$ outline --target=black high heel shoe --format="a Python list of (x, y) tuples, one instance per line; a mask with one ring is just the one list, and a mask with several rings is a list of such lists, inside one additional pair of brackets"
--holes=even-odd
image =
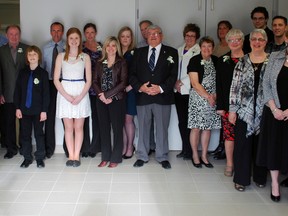
[(127, 151), (126, 152), (123, 156), (122, 154), (122, 158), (125, 159), (131, 159), (133, 157), (135, 149), (134, 145), (133, 148), (133, 150), (131, 156), (128, 156), (126, 155)]
[[(270, 196), (271, 200), (275, 202), (279, 202), (281, 198), (280, 192), (279, 190), (279, 196), (274, 196), (272, 193), (272, 185), (271, 188), (271, 195)], [(280, 188), (278, 189), (280, 190)]]
[(205, 167), (209, 168), (213, 168), (214, 167), (207, 159), (208, 163), (205, 163), (200, 156), (200, 163), (204, 165)]
[(192, 163), (194, 167), (198, 168), (202, 168), (202, 166), (201, 162), (196, 164), (193, 159), (192, 157)]

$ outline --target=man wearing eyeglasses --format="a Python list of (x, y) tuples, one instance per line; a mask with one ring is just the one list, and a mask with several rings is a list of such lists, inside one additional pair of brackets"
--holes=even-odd
[[(267, 44), (272, 41), (274, 40), (274, 38), (273, 31), (271, 30), (267, 27), (267, 23), (269, 18), (269, 14), (266, 8), (264, 7), (259, 6), (259, 7), (254, 8), (252, 12), (251, 13), (251, 19), (255, 29), (261, 29), (265, 30), (266, 34), (267, 34), (268, 40)], [(243, 46), (243, 50), (245, 54), (251, 52), (250, 42), (249, 37), (250, 34), (247, 34), (245, 37)]]
[(150, 25), (147, 29), (147, 38), (148, 46), (143, 47), (135, 50), (130, 70), (130, 77), (129, 81), (132, 86), (138, 93), (136, 96), (137, 113), (139, 128), (139, 136), (136, 154), (137, 160), (134, 164), (134, 167), (141, 167), (150, 160), (148, 155), (150, 147), (149, 136), (150, 138), (150, 129), (152, 115), (153, 115), (156, 129), (156, 140), (155, 159), (161, 164), (164, 169), (170, 169), (171, 166), (168, 160), (168, 154), (169, 150), (168, 141), (168, 130), (171, 110), (171, 106), (174, 102), (174, 94), (173, 89), (177, 78), (178, 68), (178, 53), (176, 49), (162, 44), (163, 36), (161, 28), (155, 25)]

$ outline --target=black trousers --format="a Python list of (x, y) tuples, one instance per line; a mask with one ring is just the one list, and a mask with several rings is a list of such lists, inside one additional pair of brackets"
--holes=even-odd
[(96, 102), (97, 96), (93, 95), (90, 95), (91, 114), (92, 124), (92, 139), (90, 144), (90, 130), (89, 117), (85, 118), (84, 127), (84, 138), (82, 147), (81, 152), (86, 153), (96, 153), (101, 152), (100, 132), (99, 119), (98, 121)]
[(175, 93), (175, 103), (178, 119), (178, 125), (182, 141), (182, 152), (183, 152), (185, 156), (192, 156), (192, 152), (189, 138), (190, 136), (190, 129), (187, 127), (188, 123), (188, 111), (189, 95), (181, 95), (179, 92)]
[(22, 153), (25, 159), (33, 160), (32, 151), (32, 126), (34, 126), (34, 135), (36, 142), (36, 151), (34, 155), (36, 160), (41, 160), (45, 159), (45, 137), (43, 129), (44, 125), (44, 122), (40, 122), (40, 114), (38, 115), (23, 115), (21, 121), (21, 127), (20, 138), (22, 146)]
[(51, 155), (54, 153), (55, 149), (55, 141), (56, 143), (55, 136), (55, 122), (56, 110), (56, 106), (57, 90), (52, 80), (49, 81), (50, 93), (50, 99), (49, 108), (47, 114), (47, 119), (45, 123), (45, 137), (46, 153)]
[[(1, 136), (2, 136), (1, 141), (3, 141), (5, 146), (7, 147), (7, 152), (15, 154), (18, 152), (18, 148), (16, 144), (16, 117), (15, 112), (16, 114), (16, 109), (14, 103), (6, 103), (1, 106), (3, 106), (2, 115), (4, 123), (4, 127)], [(20, 139), (19, 142), (20, 143), (21, 143)]]
[[(122, 162), (123, 138), (123, 129), (126, 110), (126, 104), (125, 99), (117, 100), (113, 100), (113, 102), (107, 105), (105, 104), (97, 98), (96, 102), (97, 112), (98, 117), (101, 124), (100, 129), (101, 148), (102, 156), (102, 161), (109, 161), (113, 163), (118, 163)], [(113, 130), (113, 147), (111, 140), (111, 126)]]
[(267, 169), (264, 167), (256, 166), (256, 160), (258, 141), (259, 135), (252, 135), (246, 138), (247, 125), (243, 120), (237, 119), (235, 127), (235, 131), (234, 164), (234, 183), (236, 183), (245, 186), (250, 185), (251, 173), (252, 171), (253, 175), (253, 181), (262, 184), (266, 184), (267, 176)]

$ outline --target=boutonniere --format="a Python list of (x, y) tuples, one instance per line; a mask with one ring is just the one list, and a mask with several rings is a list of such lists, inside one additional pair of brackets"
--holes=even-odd
[(174, 63), (173, 57), (171, 56), (170, 55), (167, 59), (171, 64)]
[(200, 63), (202, 65), (204, 65), (206, 62), (206, 60), (202, 59)]
[(226, 55), (224, 56), (223, 57), (223, 62), (228, 62), (226, 61), (230, 60), (230, 56)]
[(97, 47), (97, 51), (102, 51), (102, 48), (99, 44)]
[(130, 54), (131, 52), (131, 55), (134, 55), (134, 50), (131, 50)]
[(263, 63), (264, 64), (266, 64), (264, 65), (268, 64), (269, 59), (267, 58), (266, 58)]
[(83, 62), (84, 60), (84, 54), (82, 52), (80, 55), (79, 53), (79, 57)]
[(18, 48), (17, 52), (19, 53), (23, 53), (23, 49), (22, 48)]
[(102, 63), (102, 64), (106, 64), (107, 66), (108, 62), (106, 58)]
[(38, 85), (39, 83), (39, 79), (37, 78), (35, 78), (33, 82), (34, 82), (35, 85)]

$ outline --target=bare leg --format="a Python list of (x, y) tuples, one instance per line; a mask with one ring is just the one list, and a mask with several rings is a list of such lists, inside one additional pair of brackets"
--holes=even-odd
[(226, 165), (227, 167), (231, 167), (231, 172), (233, 168), (233, 159), (234, 145), (234, 141), (225, 140), (225, 145), (226, 161)]
[(202, 151), (202, 155), (201, 157), (204, 163), (209, 163), (207, 158), (208, 146), (210, 141), (211, 131), (212, 130), (203, 130), (201, 134), (201, 139)]
[(200, 134), (200, 130), (196, 128), (192, 128), (190, 132), (190, 142), (192, 150), (193, 156), (192, 154), (192, 159), (196, 164), (200, 163), (199, 157), (198, 154), (198, 147)]
[(64, 132), (66, 144), (69, 154), (69, 160), (74, 160), (74, 150), (75, 152), (74, 145), (74, 136), (73, 131), (74, 133), (73, 123), (73, 119), (63, 118), (64, 126), (65, 129)]
[(131, 156), (133, 153), (134, 147), (133, 145), (135, 133), (135, 127), (134, 120), (134, 116), (130, 115), (126, 115), (125, 118), (125, 129), (127, 137), (127, 145), (126, 152), (126, 156)]
[(271, 177), (272, 181), (271, 185), (272, 187), (272, 195), (276, 196), (280, 196), (279, 185), (278, 179), (279, 175), (279, 170), (270, 170)]
[(74, 156), (74, 160), (79, 160), (80, 152), (82, 145), (83, 141), (83, 137), (84, 131), (83, 132), (84, 120), (86, 119), (82, 118), (78, 118), (80, 119), (74, 119), (74, 127), (75, 135), (75, 139), (74, 144), (75, 142)]

